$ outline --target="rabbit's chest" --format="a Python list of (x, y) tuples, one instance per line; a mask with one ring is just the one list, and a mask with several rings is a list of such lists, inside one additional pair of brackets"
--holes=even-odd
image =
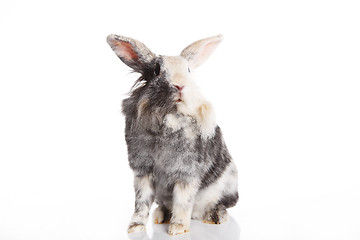
[(169, 138), (174, 139), (175, 136), (176, 140), (182, 140), (186, 141), (190, 143), (195, 141), (199, 136), (200, 132), (198, 126), (196, 122), (192, 117), (181, 114), (167, 114), (164, 119), (164, 129), (163, 134), (162, 134), (164, 138)]
[(198, 161), (199, 157), (199, 137), (196, 124), (190, 117), (173, 115), (172, 113), (166, 116), (164, 123), (164, 128), (162, 134), (157, 137), (156, 141), (156, 145), (154, 153), (154, 170), (159, 173), (169, 175), (176, 177), (180, 177), (183, 175), (190, 175), (195, 174), (202, 168)]

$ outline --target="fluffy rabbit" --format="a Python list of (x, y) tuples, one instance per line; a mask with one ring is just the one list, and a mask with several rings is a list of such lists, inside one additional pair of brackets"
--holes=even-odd
[(141, 42), (131, 38), (115, 35), (110, 35), (106, 38), (108, 43), (119, 58), (141, 76), (136, 82), (128, 98), (123, 101), (122, 108), (126, 121), (125, 134), (128, 150), (128, 158), (130, 166), (134, 172), (135, 204), (135, 210), (128, 229), (129, 233), (141, 231), (145, 229), (151, 206), (154, 201), (159, 205), (153, 215), (156, 224), (169, 223), (169, 235), (181, 234), (189, 231), (191, 218), (201, 220), (206, 223), (220, 224), (226, 221), (228, 216), (226, 209), (235, 205), (238, 199), (237, 182), (237, 170), (223, 139), (220, 128), (216, 124), (213, 110), (210, 104), (200, 93), (191, 75), (191, 71), (203, 63), (223, 39), (221, 35), (211, 37), (194, 42), (183, 50), (179, 56), (173, 56), (155, 55)]

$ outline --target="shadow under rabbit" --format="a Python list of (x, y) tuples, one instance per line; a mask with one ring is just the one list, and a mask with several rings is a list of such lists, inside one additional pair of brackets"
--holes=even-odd
[(200, 221), (196, 220), (191, 220), (191, 225), (190, 232), (182, 235), (172, 236), (168, 234), (168, 230), (169, 224), (156, 224), (152, 223), (153, 233), (150, 239), (147, 232), (129, 234), (129, 239), (134, 240), (205, 240), (239, 240), (240, 236), (240, 228), (238, 223), (233, 217), (229, 216), (229, 220), (224, 223), (219, 225), (211, 224), (206, 224)]

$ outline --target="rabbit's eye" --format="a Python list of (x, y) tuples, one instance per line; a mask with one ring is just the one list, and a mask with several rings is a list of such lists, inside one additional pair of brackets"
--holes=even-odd
[(157, 63), (154, 71), (155, 76), (158, 76), (160, 73), (160, 69), (161, 71), (160, 66), (160, 65), (161, 64)]
[(188, 71), (190, 74), (191, 71), (189, 67), (188, 66)]

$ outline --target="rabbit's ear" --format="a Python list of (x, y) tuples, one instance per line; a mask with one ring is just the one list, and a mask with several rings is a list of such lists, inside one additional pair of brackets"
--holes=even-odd
[(112, 34), (107, 37), (108, 43), (119, 58), (127, 65), (136, 71), (140, 72), (146, 64), (150, 63), (154, 58), (155, 54), (150, 51), (143, 43), (134, 39), (127, 37)]
[(219, 35), (211, 37), (203, 39), (202, 39), (191, 44), (182, 51), (180, 55), (189, 61), (190, 66), (191, 68), (195, 68), (202, 64), (211, 54), (216, 48), (223, 39), (223, 35)]

